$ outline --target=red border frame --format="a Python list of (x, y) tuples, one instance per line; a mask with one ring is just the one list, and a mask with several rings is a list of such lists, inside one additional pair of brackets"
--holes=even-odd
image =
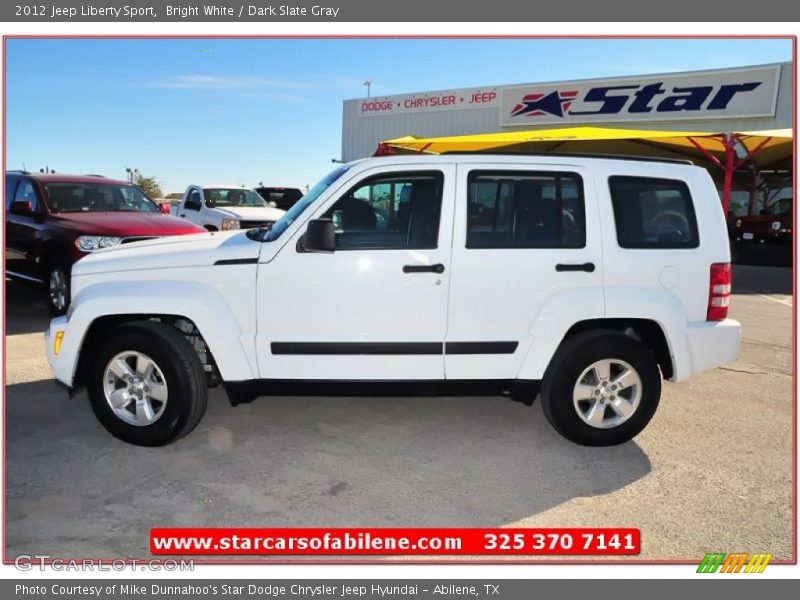
[[(798, 35), (652, 35), (472, 35), (464, 34), (442, 35), (236, 35), (206, 35), (198, 34), (176, 35), (149, 35), (141, 34), (119, 35), (63, 35), (11, 34), (2, 36), (3, 46), (2, 85), (3, 110), (2, 119), (3, 142), (2, 159), (3, 173), (6, 173), (6, 69), (7, 41), (13, 39), (227, 39), (399, 39), (404, 40), (437, 39), (449, 40), (460, 39), (707, 39), (788, 39), (792, 41), (792, 62), (793, 82), (792, 99), (793, 159), (797, 162), (797, 110), (798, 92), (797, 69)], [(504, 560), (468, 560), (459, 560), (313, 560), (283, 559), (243, 560), (210, 560), (194, 559), (194, 565), (339, 565), (541, 565), (697, 565), (700, 559), (652, 560), (627, 559), (623, 560), (519, 560), (512, 558)], [(797, 446), (797, 359), (796, 350), (797, 328), (797, 236), (793, 235), (793, 286), (791, 351), (792, 359), (792, 485), (792, 554), (790, 559), (772, 561), (770, 565), (798, 565), (797, 545), (798, 541), (797, 489), (798, 475)], [(107, 562), (116, 561), (146, 563), (155, 558), (127, 559), (94, 557), (90, 558), (62, 558), (46, 560), (44, 564), (76, 562)], [(2, 436), (2, 475), (0, 485), (5, 494), (6, 422), (4, 418)], [(2, 322), (4, 358), (6, 355), (6, 311), (3, 309)], [(2, 516), (2, 541), (6, 541), (6, 510)], [(13, 565), (13, 560), (7, 560), (5, 544), (2, 549), (2, 564)], [(797, 168), (793, 172), (793, 190), (797, 191)], [(3, 386), (6, 381), (6, 359), (2, 367)], [(3, 280), (3, 305), (6, 306), (6, 284)], [(794, 211), (794, 230), (797, 231), (798, 211)], [(5, 417), (6, 399), (3, 393), (1, 407)], [(5, 253), (1, 263), (5, 273)], [(4, 218), (5, 203), (0, 208)]]

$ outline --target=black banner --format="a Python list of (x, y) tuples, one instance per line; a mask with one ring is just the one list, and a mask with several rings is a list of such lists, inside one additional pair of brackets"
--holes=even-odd
[[(736, 0), (701, 2), (686, 0), (672, 0), (668, 2), (643, 2), (639, 0), (607, 0), (603, 2), (556, 2), (505, 0), (472, 3), (440, 0), (405, 0), (401, 2), (376, 2), (372, 0), (297, 0), (284, 4), (265, 2), (246, 3), (239, 0), (219, 0), (205, 3), (193, 2), (160, 3), (144, 0), (99, 0), (92, 2), (77, 0), (59, 0), (55, 2), (1, 3), (0, 18), (7, 22), (270, 22), (495, 22), (610, 22), (656, 21), (679, 22), (787, 22), (800, 20), (800, 4), (778, 0), (762, 0), (757, 3)], [(530, 32), (531, 36), (548, 32), (534, 25)]]

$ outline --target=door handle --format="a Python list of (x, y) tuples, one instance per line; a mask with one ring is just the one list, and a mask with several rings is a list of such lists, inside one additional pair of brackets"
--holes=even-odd
[(431, 272), (439, 274), (443, 273), (445, 269), (444, 265), (438, 263), (433, 265), (407, 265), (403, 266), (403, 272), (408, 273)]
[(560, 263), (555, 265), (555, 269), (557, 272), (578, 271), (582, 271), (590, 273), (595, 271), (595, 265), (591, 262), (580, 264), (566, 264)]

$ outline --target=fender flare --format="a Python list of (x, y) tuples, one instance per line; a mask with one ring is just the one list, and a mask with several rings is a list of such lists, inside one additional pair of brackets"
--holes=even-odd
[(673, 369), (673, 382), (685, 379), (693, 374), (691, 350), (687, 335), (688, 319), (680, 299), (669, 290), (638, 287), (573, 289), (556, 295), (544, 305), (529, 331), (532, 340), (517, 377), (524, 380), (542, 380), (550, 362), (571, 328), (584, 321), (608, 319), (637, 319), (655, 322), (661, 328), (668, 347)]
[(135, 315), (140, 317), (167, 315), (185, 318), (193, 322), (201, 334), (213, 356), (223, 380), (234, 381), (257, 379), (257, 366), (255, 362), (254, 332), (244, 332), (221, 295), (208, 286), (190, 282), (162, 281), (133, 282), (113, 282), (93, 284), (81, 289), (73, 302), (76, 307), (69, 320), (69, 330), (82, 333), (64, 339), (62, 353), (74, 352), (77, 357), (84, 343), (86, 334), (94, 322), (101, 318), (113, 316)]

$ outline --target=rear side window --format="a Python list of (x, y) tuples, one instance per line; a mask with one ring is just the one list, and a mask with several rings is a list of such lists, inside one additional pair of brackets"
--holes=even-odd
[(697, 225), (692, 199), (687, 185), (684, 181), (667, 179), (619, 176), (611, 176), (609, 183), (619, 246), (623, 248), (644, 249), (662, 249), (696, 248), (699, 244)]
[(472, 171), (468, 180), (468, 203), (467, 248), (581, 248), (585, 246), (585, 218), (582, 180), (577, 174), (561, 172), (503, 171)]

